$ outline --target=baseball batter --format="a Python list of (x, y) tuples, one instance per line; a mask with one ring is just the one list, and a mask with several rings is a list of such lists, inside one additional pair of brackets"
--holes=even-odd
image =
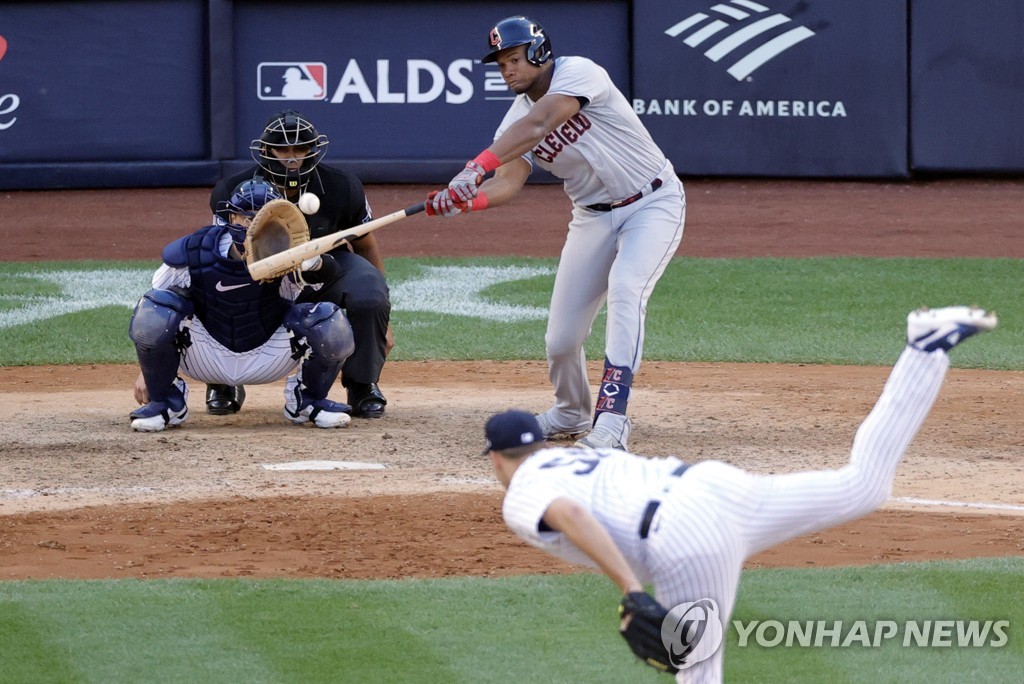
[[(682, 239), (686, 208), (684, 190), (671, 165), (603, 68), (583, 57), (554, 57), (550, 40), (539, 23), (520, 15), (499, 21), (489, 32), (489, 51), (482, 61), (496, 62), (506, 83), (517, 96), (499, 127), (493, 143), (452, 179), (447, 190), (428, 195), (428, 215), (452, 216), (506, 203), (521, 190), (535, 164), (564, 180), (564, 188), (574, 206), (555, 279), (545, 339), (550, 378), (554, 387), (554, 406), (537, 417), (547, 437), (586, 435), (577, 445), (625, 449), (631, 428), (627, 413), (631, 385), (641, 363), (648, 299)], [(604, 368), (595, 404), (592, 400), (583, 345), (600, 310), (607, 301)]]
[(233, 385), (269, 383), (288, 376), (285, 386), (285, 417), (297, 424), (309, 422), (320, 428), (344, 427), (349, 421), (350, 406), (327, 399), (327, 394), (354, 347), (352, 331), (342, 311), (335, 303), (298, 301), (308, 290), (337, 276), (338, 266), (329, 254), (303, 262), (302, 278), (289, 276), (266, 282), (254, 282), (240, 253), (250, 220), (264, 204), (281, 197), (273, 186), (262, 180), (243, 182), (231, 195), (220, 221), (167, 245), (162, 252), (163, 263), (152, 277), (152, 288), (137, 302), (128, 333), (135, 344), (141, 372), (135, 387), (135, 399), (143, 406), (130, 413), (131, 426), (135, 431), (154, 432), (183, 423), (188, 414), (188, 385), (178, 372), (205, 383)]
[[(644, 583), (653, 583), (656, 601), (666, 608), (707, 599), (715, 602), (722, 632), (727, 629), (745, 559), (783, 541), (865, 516), (888, 499), (898, 463), (935, 402), (949, 365), (948, 351), (967, 337), (996, 327), (995, 314), (963, 306), (912, 312), (908, 318), (908, 343), (895, 365), (876, 404), (855, 434), (849, 463), (840, 469), (775, 475), (754, 474), (717, 460), (689, 465), (674, 457), (646, 458), (610, 449), (553, 448), (546, 442), (543, 427), (528, 412), (512, 411), (493, 416), (486, 425), (487, 449), (498, 479), (506, 488), (502, 514), (509, 528), (529, 543), (566, 560), (598, 567), (631, 599), (644, 594)], [(678, 681), (721, 682), (723, 675), (723, 648), (701, 652), (681, 634), (665, 643), (663, 623), (654, 628), (660, 669), (679, 668)], [(645, 650), (627, 636), (634, 653)], [(670, 619), (667, 634), (673, 635)]]

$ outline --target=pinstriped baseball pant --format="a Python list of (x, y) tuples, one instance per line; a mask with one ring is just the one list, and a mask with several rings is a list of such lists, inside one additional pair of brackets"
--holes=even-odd
[[(647, 542), (648, 563), (657, 599), (668, 608), (702, 598), (713, 598), (719, 606), (723, 634), (727, 634), (743, 563), (748, 557), (787, 540), (864, 516), (888, 500), (898, 463), (933, 406), (950, 363), (944, 351), (925, 353), (907, 346), (893, 368), (878, 401), (855, 434), (849, 463), (840, 469), (773, 475), (757, 475), (718, 461), (698, 462), (677, 482), (655, 516)], [(679, 672), (678, 682), (720, 682), (723, 678), (724, 643), (712, 657)]]
[(191, 345), (183, 351), (179, 367), (184, 374), (201, 382), (232, 385), (247, 384), (265, 384), (279, 380), (295, 370), (300, 361), (291, 358), (291, 332), (281, 325), (266, 342), (255, 349), (244, 352), (232, 352), (211, 336), (197, 317), (193, 317), (189, 322)]

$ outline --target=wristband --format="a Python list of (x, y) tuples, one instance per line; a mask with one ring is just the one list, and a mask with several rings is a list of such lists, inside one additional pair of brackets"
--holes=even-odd
[(488, 206), (488, 200), (486, 194), (478, 192), (477, 196), (472, 199), (471, 202), (471, 211), (480, 211), (485, 210)]
[(488, 148), (483, 151), (476, 156), (473, 161), (480, 165), (486, 173), (493, 171), (501, 165), (500, 159)]

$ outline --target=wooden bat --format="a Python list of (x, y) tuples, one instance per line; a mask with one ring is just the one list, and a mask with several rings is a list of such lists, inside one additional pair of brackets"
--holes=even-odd
[(327, 252), (354, 238), (360, 237), (384, 226), (425, 210), (425, 201), (370, 221), (355, 227), (336, 232), (307, 242), (254, 262), (248, 266), (251, 277), (255, 280), (268, 279), (275, 273), (285, 272), (296, 268), (305, 260)]

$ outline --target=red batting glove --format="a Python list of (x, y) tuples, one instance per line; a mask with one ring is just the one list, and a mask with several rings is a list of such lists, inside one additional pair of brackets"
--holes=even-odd
[(470, 210), (465, 202), (457, 201), (453, 199), (447, 190), (433, 191), (428, 194), (425, 208), (426, 212), (429, 216), (441, 216), (450, 217)]
[(466, 164), (465, 168), (451, 180), (448, 187), (453, 200), (466, 202), (475, 198), (478, 193), (478, 187), (482, 182), (485, 175), (498, 168), (501, 163), (499, 158), (487, 148)]

